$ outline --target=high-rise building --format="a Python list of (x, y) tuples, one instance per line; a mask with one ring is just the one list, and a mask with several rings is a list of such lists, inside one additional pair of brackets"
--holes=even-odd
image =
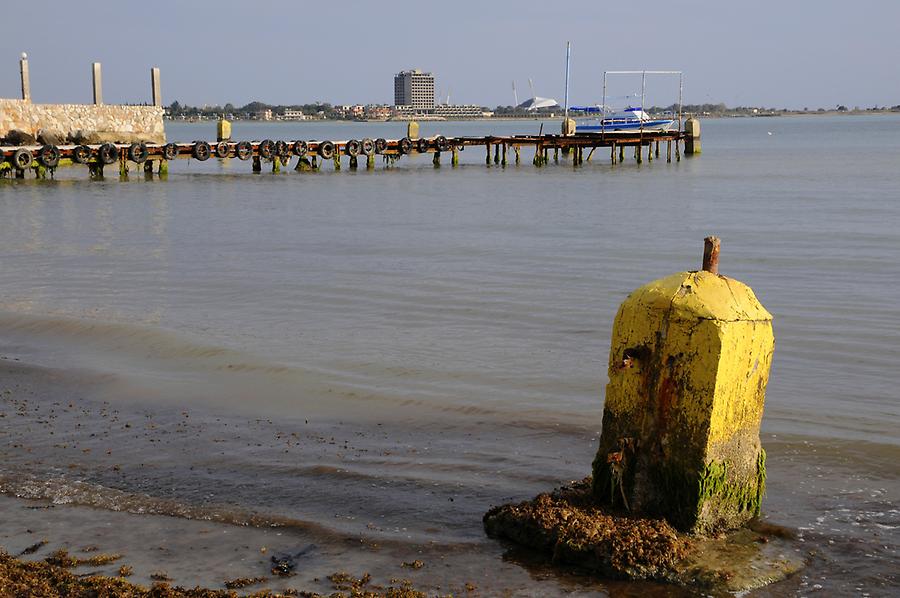
[(415, 110), (430, 111), (434, 109), (435, 102), (434, 85), (434, 76), (430, 73), (425, 73), (416, 69), (401, 72), (394, 76), (394, 102), (396, 106), (408, 106)]

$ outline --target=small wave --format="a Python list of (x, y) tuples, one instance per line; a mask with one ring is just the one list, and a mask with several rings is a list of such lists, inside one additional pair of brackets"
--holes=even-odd
[(134, 514), (158, 515), (252, 527), (281, 527), (294, 529), (319, 536), (337, 536), (334, 530), (313, 522), (283, 516), (250, 512), (217, 506), (204, 506), (192, 505), (139, 493), (133, 493), (81, 481), (58, 478), (42, 479), (32, 476), (22, 476), (0, 475), (0, 493), (25, 499), (49, 501), (56, 505), (78, 505)]

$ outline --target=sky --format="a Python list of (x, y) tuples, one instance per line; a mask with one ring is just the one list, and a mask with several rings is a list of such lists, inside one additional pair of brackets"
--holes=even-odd
[[(459, 104), (512, 105), (514, 80), (520, 102), (530, 97), (529, 78), (537, 95), (564, 99), (566, 41), (571, 42), (570, 103), (595, 105), (601, 101), (603, 70), (683, 70), (685, 102), (796, 108), (868, 107), (900, 104), (900, 7), (898, 0), (758, 0), (743, 3), (704, 0), (623, 2), (568, 0), (563, 2), (455, 1), (325, 2), (162, 0), (151, 2), (82, 0), (68, 3), (23, 3), (3, 8), (0, 41), (0, 97), (20, 97), (18, 60), (22, 52), (28, 52), (33, 101), (44, 103), (91, 103), (91, 62), (102, 62), (104, 100), (108, 103), (150, 102), (150, 67), (160, 67), (164, 105), (176, 100), (190, 105), (242, 105), (256, 99), (270, 104), (333, 103), (393, 103), (393, 74), (414, 67), (434, 73), (439, 100)], [(650, 77), (647, 89), (647, 105), (669, 105), (678, 99), (678, 82), (672, 77)], [(609, 79), (608, 96), (613, 103), (641, 90), (640, 77), (615, 76)]]

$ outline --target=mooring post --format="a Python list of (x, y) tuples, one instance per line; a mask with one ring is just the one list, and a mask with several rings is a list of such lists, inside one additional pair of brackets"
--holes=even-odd
[(685, 155), (695, 155), (701, 153), (700, 132), (700, 123), (699, 119), (693, 117), (685, 120)]
[(435, 168), (439, 168), (441, 164), (440, 165), (441, 159), (441, 152), (439, 151), (435, 151), (433, 157), (432, 161)]
[(260, 156), (253, 156), (252, 165), (252, 172), (256, 173), (260, 173), (262, 169)]
[(457, 146), (453, 145), (451, 149), (451, 167), (457, 167), (459, 162), (459, 151)]
[(162, 106), (162, 102), (160, 80), (160, 69), (157, 67), (151, 67), (151, 80), (152, 98), (153, 106), (160, 107)]
[(337, 171), (341, 171), (341, 153), (339, 148), (335, 147), (333, 158), (334, 170)]
[(655, 145), (655, 157), (658, 158), (660, 157), (660, 144), (659, 140), (656, 140)]
[(502, 145), (502, 149), (501, 166), (506, 167), (507, 165), (507, 145), (508, 144), (504, 143)]
[(670, 138), (668, 141), (667, 139), (667, 163), (671, 163), (672, 161), (672, 142)]
[(126, 158), (120, 153), (119, 162), (119, 175), (121, 179), (127, 179), (129, 170)]
[(648, 162), (652, 162), (653, 158), (653, 151), (652, 142), (648, 144), (648, 151), (647, 160)]
[(632, 293), (620, 306), (613, 328), (600, 446), (593, 464), (593, 493), (597, 500), (646, 516), (663, 517), (680, 530), (700, 534), (717, 533), (739, 527), (758, 515), (765, 488), (765, 453), (758, 438), (774, 345), (772, 318), (747, 285), (717, 274), (719, 240), (710, 236), (705, 240), (703, 270), (680, 272), (650, 283)]
[(559, 162), (559, 146), (555, 146), (554, 149), (554, 162), (557, 163)]
[(152, 176), (153, 170), (153, 162), (150, 160), (146, 160), (143, 165), (143, 168), (145, 175), (149, 175)]
[(103, 104), (102, 95), (102, 82), (101, 63), (95, 61), (92, 65), (93, 97), (95, 106)]
[(376, 169), (375, 168), (375, 153), (371, 153), (367, 155), (366, 168), (368, 171)]
[(356, 170), (358, 167), (358, 160), (357, 156), (350, 156), (349, 163), (349, 168), (352, 170)]
[(624, 144), (619, 146), (619, 151), (618, 162), (620, 163), (624, 162), (625, 158), (625, 148)]
[(98, 160), (89, 163), (89, 175), (92, 180), (99, 180), (104, 178), (104, 165)]
[(500, 162), (500, 145), (502, 144), (495, 144), (494, 149), (494, 164), (499, 164)]
[(537, 144), (535, 147), (535, 151), (533, 159), (533, 165), (540, 167), (542, 158), (543, 151), (541, 145)]
[(681, 153), (679, 145), (679, 140), (675, 139), (675, 148), (676, 162), (680, 162), (681, 157)]
[(642, 164), (642, 146), (639, 142), (635, 147), (635, 157), (638, 164)]
[(29, 104), (31, 102), (30, 79), (29, 62), (28, 64), (27, 54), (23, 53), (20, 62), (21, 89), (22, 99)]
[(611, 164), (615, 165), (616, 163), (616, 145), (614, 141), (611, 146)]
[(317, 155), (314, 154), (312, 157), (311, 167), (313, 171), (317, 171), (319, 170), (320, 166), (317, 159)]
[(486, 143), (486, 165), (490, 166), (491, 164), (491, 145), (488, 141), (488, 143)]
[(232, 129), (230, 121), (229, 121), (224, 118), (220, 118), (217, 123), (217, 141), (230, 141), (231, 139)]
[(570, 146), (566, 145), (562, 147), (562, 152), (561, 152), (564, 159), (568, 158), (570, 153)]
[(518, 165), (520, 164), (520, 146), (517, 144), (513, 146), (513, 147), (515, 155), (515, 164)]
[(158, 175), (162, 178), (168, 176), (169, 168), (168, 160), (160, 160), (158, 167)]

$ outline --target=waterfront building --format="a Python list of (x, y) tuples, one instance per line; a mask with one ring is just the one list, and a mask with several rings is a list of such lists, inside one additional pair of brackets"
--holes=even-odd
[(418, 69), (403, 71), (394, 76), (394, 103), (396, 107), (406, 106), (410, 107), (415, 111), (431, 111), (435, 108), (434, 93), (434, 76), (430, 73), (425, 73)]

